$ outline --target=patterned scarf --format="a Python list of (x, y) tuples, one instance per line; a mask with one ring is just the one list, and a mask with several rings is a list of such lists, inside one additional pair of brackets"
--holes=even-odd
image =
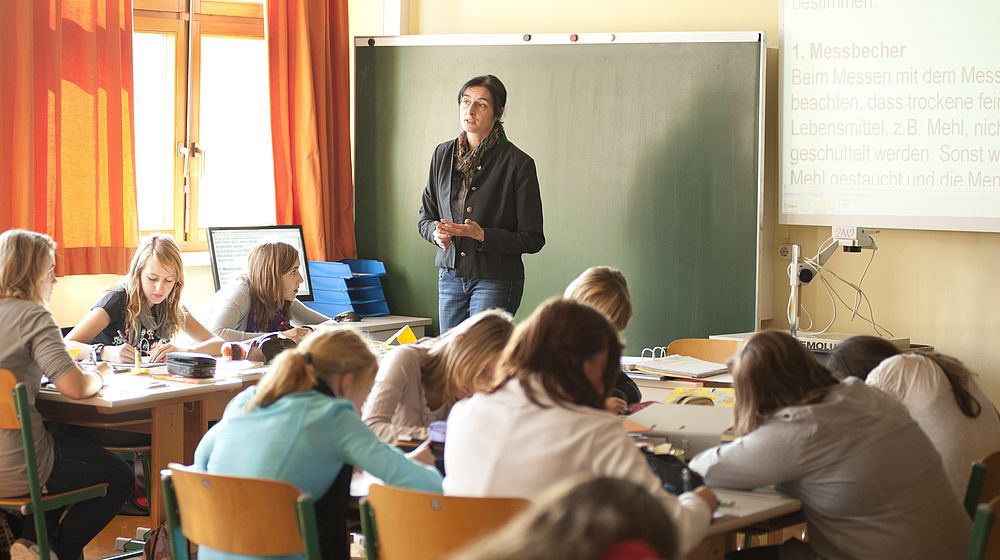
[(456, 151), (456, 159), (454, 168), (460, 175), (463, 182), (467, 182), (479, 167), (484, 154), (493, 147), (505, 141), (506, 137), (502, 122), (497, 121), (490, 133), (475, 149), (470, 149), (466, 131), (459, 133)]

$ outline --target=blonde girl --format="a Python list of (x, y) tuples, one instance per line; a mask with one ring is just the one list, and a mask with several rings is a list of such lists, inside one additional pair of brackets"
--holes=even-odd
[[(60, 434), (53, 435), (46, 430), (41, 416), (34, 406), (39, 394), (42, 376), (47, 376), (59, 392), (72, 399), (86, 398), (98, 392), (103, 384), (102, 374), (81, 370), (70, 356), (52, 315), (45, 307), (56, 281), (54, 273), (56, 244), (47, 235), (23, 230), (9, 230), (0, 235), (0, 341), (0, 368), (12, 371), (17, 381), (27, 385), (30, 403), (29, 418), (35, 433), (35, 453), (39, 467), (39, 479), (50, 493), (59, 493), (101, 483), (109, 483), (106, 496), (75, 504), (70, 510), (55, 510), (48, 517), (48, 527), (53, 533), (48, 539), (55, 554), (62, 558), (79, 558), (85, 545), (111, 521), (133, 489), (133, 479), (131, 469), (116, 456), (88, 442)], [(28, 493), (20, 432), (14, 430), (0, 430), (0, 497), (22, 496)], [(11, 548), (12, 558), (26, 558), (37, 554), (37, 536), (32, 517), (27, 516), (21, 537)]]
[(364, 405), (362, 418), (382, 440), (389, 442), (399, 439), (423, 440), (427, 437), (430, 422), (445, 419), (453, 403), (478, 391), (487, 390), (495, 385), (494, 366), (513, 329), (512, 316), (505, 311), (496, 309), (482, 312), (467, 319), (441, 337), (393, 349), (385, 357), (379, 369), (371, 394)]
[[(345, 528), (336, 524), (347, 512), (347, 489), (352, 465), (370, 473), (388, 484), (436, 492), (441, 492), (441, 475), (432, 468), (414, 461), (433, 463), (433, 457), (425, 447), (407, 457), (380, 441), (358, 418), (357, 411), (371, 388), (377, 365), (375, 356), (361, 336), (350, 328), (321, 329), (309, 336), (298, 347), (281, 353), (261, 383), (242, 392), (228, 406), (221, 421), (204, 436), (195, 453), (195, 466), (209, 472), (284, 480), (320, 499), (317, 508), (324, 558), (347, 558)], [(208, 560), (228, 557), (202, 547), (198, 556)]]
[(226, 341), (237, 341), (249, 339), (270, 332), (280, 332), (285, 336), (298, 342), (311, 331), (306, 325), (315, 325), (327, 321), (329, 317), (310, 309), (295, 298), (303, 278), (300, 271), (300, 253), (291, 245), (281, 242), (262, 242), (254, 247), (249, 256), (247, 273), (223, 288), (213, 296), (207, 325), (212, 332)]
[[(127, 273), (119, 285), (107, 291), (65, 338), (78, 343), (87, 351), (78, 353), (79, 360), (90, 355), (97, 361), (133, 362), (136, 349), (149, 354), (151, 361), (165, 361), (167, 353), (180, 350), (220, 354), (223, 341), (216, 337), (190, 314), (180, 303), (184, 282), (184, 270), (179, 248), (169, 235), (155, 234), (141, 241), (132, 258)], [(194, 343), (183, 347), (171, 341), (180, 332), (187, 334)]]
[[(595, 266), (587, 269), (569, 284), (564, 293), (564, 297), (590, 305), (603, 314), (620, 333), (625, 330), (631, 318), (633, 310), (626, 278), (620, 270), (606, 266)], [(628, 404), (634, 404), (641, 401), (641, 392), (636, 384), (623, 372), (619, 372), (612, 395), (605, 400), (605, 409), (617, 414), (624, 412)]]

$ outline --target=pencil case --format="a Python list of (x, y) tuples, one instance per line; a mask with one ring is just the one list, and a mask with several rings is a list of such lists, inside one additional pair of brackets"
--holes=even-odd
[(179, 376), (194, 378), (207, 378), (214, 377), (216, 368), (216, 359), (209, 355), (201, 353), (187, 352), (172, 352), (167, 354), (167, 372)]

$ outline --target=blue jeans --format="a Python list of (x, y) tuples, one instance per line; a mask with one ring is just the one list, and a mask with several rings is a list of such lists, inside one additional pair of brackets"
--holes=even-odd
[(468, 279), (457, 277), (453, 269), (441, 268), (439, 272), (439, 327), (442, 334), (467, 318), (480, 312), (495, 308), (505, 309), (513, 315), (517, 312), (523, 293), (524, 280)]
[[(134, 477), (132, 469), (121, 459), (110, 452), (87, 441), (60, 434), (54, 434), (54, 466), (45, 486), (48, 493), (59, 493), (101, 483), (109, 483), (106, 496), (73, 504), (61, 519), (64, 509), (47, 511), (46, 518), (51, 548), (60, 559), (72, 560), (82, 557), (83, 547), (95, 537), (115, 516), (134, 490)], [(33, 520), (30, 516), (25, 519), (22, 537), (33, 542), (37, 541)]]

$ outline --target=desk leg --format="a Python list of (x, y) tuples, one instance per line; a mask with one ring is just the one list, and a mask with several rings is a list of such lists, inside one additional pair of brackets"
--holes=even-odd
[(154, 528), (166, 520), (162, 502), (162, 492), (159, 473), (172, 462), (184, 462), (183, 403), (176, 403), (152, 408), (152, 448), (151, 467), (153, 472), (149, 482), (151, 500), (150, 509), (151, 523)]
[(211, 423), (221, 419), (226, 406), (236, 393), (231, 391), (226, 393), (214, 394), (209, 396), (204, 399), (190, 403), (190, 409), (185, 411), (184, 428), (184, 459), (186, 464), (193, 464), (195, 450), (202, 437), (208, 430)]

